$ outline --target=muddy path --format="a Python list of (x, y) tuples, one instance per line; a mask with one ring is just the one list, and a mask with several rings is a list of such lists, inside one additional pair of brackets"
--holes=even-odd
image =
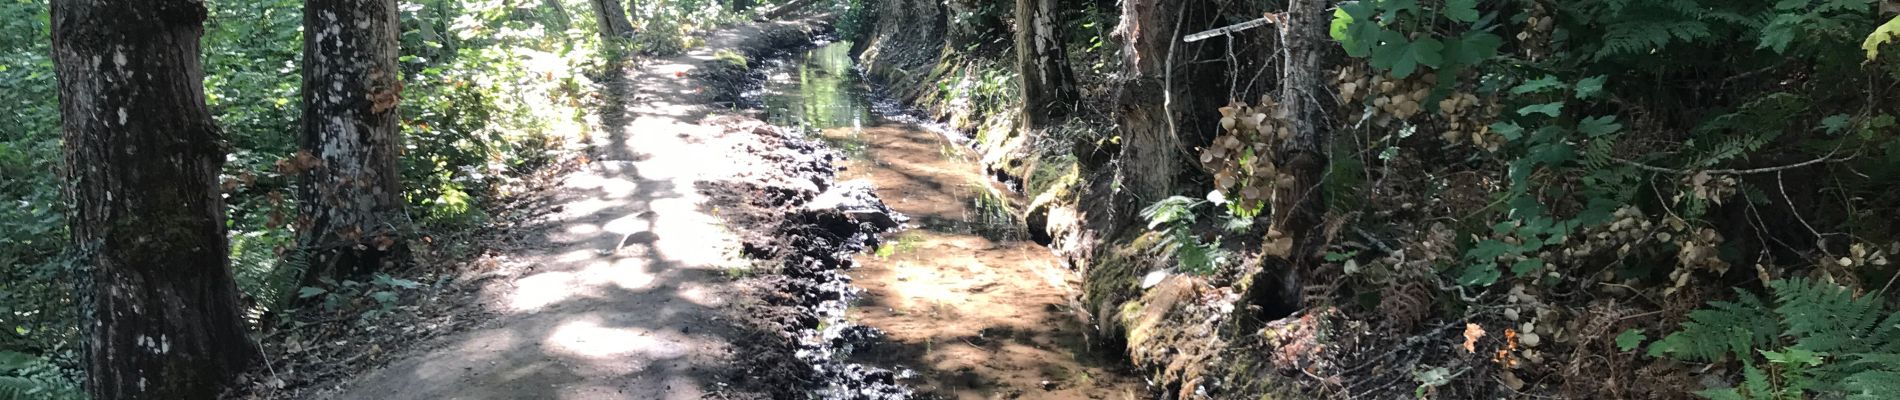
[(808, 51), (794, 63), (774, 69), (760, 98), (772, 123), (812, 133), (845, 154), (838, 180), (868, 184), (895, 211), (911, 218), (905, 230), (885, 235), (882, 245), (871, 253), (858, 255), (850, 275), (864, 293), (848, 312), (850, 321), (883, 332), (882, 340), (868, 342), (850, 355), (853, 362), (915, 371), (913, 382), (926, 397), (958, 399), (1023, 398), (1072, 399), (1133, 399), (1150, 397), (1141, 382), (1088, 348), (1084, 322), (1071, 308), (1080, 280), (1045, 248), (1027, 239), (1016, 216), (1026, 199), (993, 182), (981, 169), (974, 154), (944, 131), (903, 118), (885, 118), (894, 112), (889, 104), (872, 105), (872, 95), (852, 67), (848, 43), (833, 43)]

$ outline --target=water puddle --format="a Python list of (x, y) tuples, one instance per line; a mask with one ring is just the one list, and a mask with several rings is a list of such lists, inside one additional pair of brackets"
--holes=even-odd
[(888, 237), (888, 244), (873, 254), (858, 256), (858, 267), (850, 272), (867, 293), (850, 312), (852, 320), (888, 333), (884, 341), (853, 353), (854, 362), (916, 370), (919, 391), (946, 398), (1136, 399), (1148, 397), (1142, 383), (1116, 370), (1114, 363), (1087, 349), (1084, 324), (1070, 308), (1080, 281), (1045, 248), (1027, 240), (1015, 216), (1025, 199), (992, 182), (963, 146), (926, 127), (874, 113), (869, 88), (853, 73), (848, 43), (834, 43), (814, 49), (770, 77), (762, 97), (771, 123), (814, 132), (850, 156), (839, 180), (870, 180), (890, 207), (911, 217), (911, 229)]

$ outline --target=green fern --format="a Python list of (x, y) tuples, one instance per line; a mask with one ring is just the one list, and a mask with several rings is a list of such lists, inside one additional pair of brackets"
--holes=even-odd
[(1785, 92), (1778, 92), (1767, 95), (1744, 104), (1731, 113), (1715, 117), (1696, 129), (1694, 138), (1689, 142), (1696, 167), (1711, 167), (1721, 162), (1741, 157), (1762, 148), (1780, 136), (1792, 124), (1800, 120), (1800, 116), (1808, 111), (1811, 104), (1806, 97)]
[(1697, 394), (1714, 399), (1763, 399), (1808, 398), (1826, 394), (1848, 396), (1855, 399), (1900, 398), (1900, 312), (1886, 311), (1879, 292), (1856, 296), (1845, 287), (1802, 279), (1770, 282), (1775, 304), (1771, 309), (1754, 295), (1742, 291), (1737, 302), (1712, 302), (1708, 308), (1691, 312), (1681, 330), (1651, 345), (1649, 354), (1689, 361), (1713, 362), (1731, 358), (1743, 363), (1744, 381), (1739, 387), (1710, 389)]
[(1228, 256), (1227, 251), (1220, 249), (1219, 239), (1209, 242), (1204, 242), (1194, 233), (1192, 228), (1196, 218), (1193, 208), (1207, 201), (1181, 196), (1173, 196), (1157, 202), (1143, 209), (1140, 215), (1149, 221), (1149, 229), (1161, 233), (1156, 246), (1165, 253), (1175, 255), (1183, 271), (1198, 275), (1206, 275), (1214, 273)]

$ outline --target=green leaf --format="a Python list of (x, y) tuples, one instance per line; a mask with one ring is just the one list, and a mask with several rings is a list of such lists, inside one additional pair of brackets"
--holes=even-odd
[(1600, 94), (1607, 80), (1607, 76), (1602, 75), (1581, 79), (1576, 86), (1576, 97), (1579, 99), (1589, 99), (1595, 97)]
[(1523, 276), (1535, 271), (1545, 265), (1541, 259), (1532, 257), (1520, 260), (1513, 264), (1511, 268), (1512, 272), (1517, 276)]
[(1479, 31), (1471, 31), (1456, 39), (1446, 41), (1444, 53), (1448, 63), (1460, 65), (1474, 65), (1497, 56), (1498, 49), (1502, 46), (1502, 38), (1491, 33)]
[(1561, 110), (1563, 106), (1563, 102), (1553, 102), (1548, 103), (1532, 105), (1521, 108), (1516, 112), (1520, 115), (1527, 116), (1534, 113), (1544, 114), (1550, 117), (1557, 117), (1561, 114)]
[(1520, 139), (1523, 135), (1523, 128), (1513, 122), (1499, 122), (1491, 125), (1490, 128), (1491, 131), (1500, 135), (1508, 140), (1515, 140)]
[(1476, 8), (1477, 0), (1447, 0), (1445, 4), (1443, 12), (1446, 17), (1455, 21), (1464, 22), (1475, 22), (1480, 16)]
[(1608, 116), (1588, 117), (1581, 120), (1578, 127), (1579, 131), (1588, 135), (1593, 138), (1600, 137), (1617, 132), (1622, 128), (1622, 125), (1615, 122), (1615, 115)]
[(1563, 82), (1553, 75), (1546, 75), (1545, 77), (1527, 81), (1511, 89), (1511, 94), (1524, 94), (1540, 92), (1551, 90), (1561, 89), (1565, 86)]
[[(1334, 38), (1339, 40), (1349, 56), (1360, 58), (1365, 58), (1371, 55), (1373, 49), (1378, 43), (1384, 30), (1379, 24), (1372, 19), (1376, 11), (1373, 0), (1363, 0), (1342, 4), (1336, 11), (1332, 29), (1342, 33)], [(1343, 13), (1346, 19), (1342, 21), (1339, 17)]]
[(1487, 286), (1495, 283), (1501, 274), (1494, 263), (1476, 263), (1478, 264), (1467, 265), (1457, 281), (1462, 286)]
[(306, 299), (327, 293), (328, 291), (324, 289), (315, 287), (310, 287), (306, 286), (299, 289), (299, 299)]
[(1877, 28), (1866, 38), (1861, 47), (1867, 54), (1867, 60), (1872, 61), (1878, 57), (1880, 46), (1890, 41), (1900, 40), (1900, 17), (1895, 17)]
[(1832, 135), (1838, 134), (1844, 131), (1851, 123), (1851, 118), (1845, 114), (1836, 114), (1825, 118), (1820, 122), (1826, 133)]
[(1636, 329), (1632, 328), (1623, 332), (1615, 338), (1616, 346), (1623, 351), (1630, 351), (1640, 347), (1643, 341), (1648, 340), (1641, 329)]
[(1417, 70), (1419, 65), (1437, 68), (1443, 63), (1444, 45), (1439, 40), (1428, 37), (1409, 42), (1401, 32), (1386, 30), (1381, 33), (1379, 45), (1373, 49), (1370, 61), (1374, 67), (1390, 70), (1393, 77), (1402, 79), (1408, 77)]
[(1444, 45), (1438, 39), (1430, 37), (1424, 37), (1412, 43), (1410, 50), (1418, 63), (1433, 68), (1439, 68), (1443, 63)]
[(378, 291), (371, 294), (371, 297), (380, 303), (387, 304), (395, 302), (398, 297), (395, 292), (387, 291)]

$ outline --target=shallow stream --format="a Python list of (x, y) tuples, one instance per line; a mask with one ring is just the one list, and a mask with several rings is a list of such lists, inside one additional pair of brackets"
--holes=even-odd
[(868, 180), (888, 206), (912, 218), (908, 230), (887, 235), (885, 245), (873, 254), (860, 255), (851, 275), (866, 294), (848, 313), (854, 322), (886, 332), (885, 339), (854, 352), (851, 361), (916, 371), (915, 385), (925, 394), (954, 399), (1027, 398), (1068, 399), (1132, 399), (1149, 397), (1140, 381), (1088, 348), (1084, 323), (1070, 308), (1080, 280), (1046, 249), (1026, 239), (1015, 216), (1025, 200), (986, 177), (972, 152), (940, 130), (896, 115), (890, 107), (874, 107), (872, 89), (854, 72), (849, 43), (841, 42), (819, 46), (772, 72), (760, 97), (772, 124), (813, 132), (849, 156), (839, 181)]

